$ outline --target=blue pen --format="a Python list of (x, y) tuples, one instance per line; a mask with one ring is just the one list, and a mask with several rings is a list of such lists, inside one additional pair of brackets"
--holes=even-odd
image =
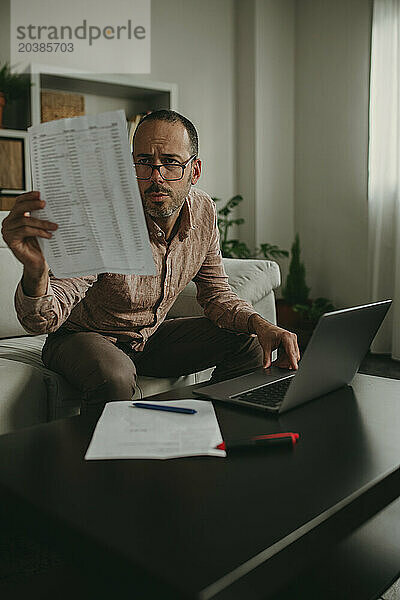
[(149, 404), (145, 403), (135, 402), (132, 406), (140, 408), (165, 411), (169, 412), (173, 412), (187, 414), (194, 414), (198, 412), (196, 410), (187, 408), (170, 406), (166, 405), (166, 406), (159, 404)]

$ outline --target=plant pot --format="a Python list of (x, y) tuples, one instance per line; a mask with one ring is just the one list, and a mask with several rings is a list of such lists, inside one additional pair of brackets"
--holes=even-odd
[(306, 319), (298, 312), (294, 311), (292, 305), (288, 304), (283, 299), (279, 299), (276, 301), (277, 325), (296, 334), (298, 339), (298, 344), (302, 355), (311, 337), (315, 326), (310, 321)]
[(299, 327), (294, 332), (297, 336), (297, 340), (299, 348), (301, 355), (303, 354), (310, 340), (314, 330), (315, 326), (308, 321), (303, 321)]
[(287, 303), (284, 299), (277, 299), (276, 302), (277, 324), (281, 327), (287, 329), (291, 331), (299, 327), (301, 320), (301, 316), (299, 312), (294, 311), (292, 305)]
[(3, 110), (6, 103), (4, 93), (2, 92), (0, 92), (0, 128), (3, 128)]

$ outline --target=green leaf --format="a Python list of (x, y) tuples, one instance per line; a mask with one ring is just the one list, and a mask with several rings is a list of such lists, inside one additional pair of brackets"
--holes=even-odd
[(260, 247), (256, 252), (257, 255), (262, 254), (266, 259), (270, 260), (276, 258), (284, 257), (288, 257), (289, 255), (288, 251), (280, 249), (278, 246), (265, 243), (260, 245)]
[(239, 219), (234, 219), (227, 221), (227, 225), (230, 226), (234, 224), (239, 225), (244, 223), (244, 219), (242, 218), (237, 218)]
[(218, 211), (218, 214), (226, 216), (230, 214), (231, 212), (231, 210), (226, 206), (222, 208)]
[(306, 305), (297, 304), (293, 306), (293, 310), (301, 314), (303, 318), (310, 323), (315, 326), (323, 314), (331, 311), (336, 309), (331, 302), (326, 298), (317, 298), (310, 303)]
[(237, 195), (233, 197), (228, 201), (227, 206), (228, 207), (232, 210), (235, 207), (243, 200), (243, 197), (239, 195)]
[(17, 74), (12, 73), (8, 62), (6, 62), (0, 70), (0, 91), (4, 94), (6, 102), (10, 102), (24, 96), (32, 84), (26, 74)]
[[(229, 218), (229, 216), (237, 205), (243, 201), (242, 195), (235, 195), (224, 204), (221, 208), (217, 210), (217, 222), (220, 234), (220, 244), (222, 255), (228, 258), (254, 258), (260, 255), (269, 260), (280, 257), (288, 256), (289, 253), (285, 250), (282, 250), (275, 245), (265, 243), (253, 252), (248, 247), (245, 243), (235, 239), (230, 241), (228, 238), (230, 228), (235, 225), (239, 226), (246, 222), (244, 218)], [(222, 200), (213, 196), (214, 203)]]

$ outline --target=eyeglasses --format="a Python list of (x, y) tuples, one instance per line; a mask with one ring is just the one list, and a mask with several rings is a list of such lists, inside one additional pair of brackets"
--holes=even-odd
[(160, 165), (147, 164), (139, 162), (135, 163), (136, 174), (137, 180), (149, 180), (152, 176), (153, 170), (157, 170), (162, 178), (167, 181), (177, 181), (182, 179), (184, 174), (185, 168), (196, 158), (196, 154), (191, 156), (188, 160), (183, 163), (168, 163)]

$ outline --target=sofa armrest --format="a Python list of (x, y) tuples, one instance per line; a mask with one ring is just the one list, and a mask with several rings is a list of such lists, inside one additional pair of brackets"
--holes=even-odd
[[(275, 313), (274, 308), (271, 308), (271, 302), (274, 303), (274, 297), (273, 290), (277, 288), (280, 284), (280, 272), (278, 264), (273, 261), (250, 259), (237, 259), (223, 258), (224, 266), (229, 279), (229, 283), (235, 293), (242, 299), (250, 303), (265, 318), (275, 323)], [(168, 314), (168, 318), (182, 317), (187, 316), (201, 316), (204, 314), (202, 309), (196, 299), (196, 295), (197, 291), (194, 282), (190, 282), (178, 297)], [(263, 314), (258, 308), (258, 306), (268, 306), (268, 314)], [(268, 297), (271, 293), (271, 297), (266, 304), (262, 302), (264, 298)]]
[(241, 299), (245, 300), (254, 306), (257, 303), (280, 285), (280, 272), (278, 264), (273, 261), (254, 259), (239, 259), (223, 258), (224, 266), (229, 279), (229, 283), (233, 289)]
[[(26, 336), (27, 333), (20, 324), (17, 318), (14, 306), (14, 296), (15, 290), (22, 276), (23, 269), (22, 265), (16, 258), (6, 244), (2, 236), (0, 234), (0, 304), (1, 308), (0, 315), (0, 339), (3, 338), (19, 336)], [(3, 219), (9, 214), (9, 211), (0, 211), (0, 230), (1, 228)]]
[(7, 433), (21, 428), (28, 427), (47, 421), (48, 417), (48, 405), (47, 390), (42, 371), (28, 364), (21, 363), (11, 360), (0, 358), (0, 387), (1, 391), (0, 410), (0, 434)]

